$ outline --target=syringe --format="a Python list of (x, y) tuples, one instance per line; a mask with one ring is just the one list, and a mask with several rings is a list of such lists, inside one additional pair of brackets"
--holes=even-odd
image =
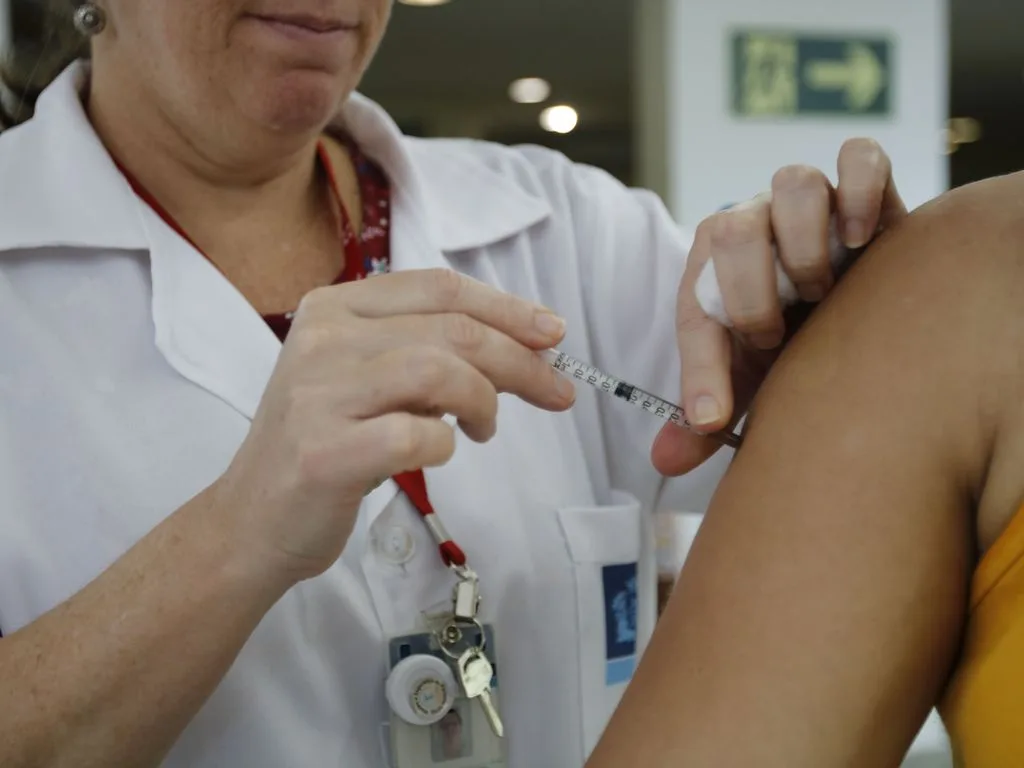
[[(603, 372), (594, 366), (580, 361), (558, 350), (548, 350), (543, 354), (553, 367), (575, 381), (581, 381), (609, 395), (616, 397), (664, 419), (697, 432), (687, 419), (684, 411), (681, 407), (631, 384)], [(706, 434), (706, 436), (732, 448), (739, 448), (742, 440), (738, 435), (725, 431)]]

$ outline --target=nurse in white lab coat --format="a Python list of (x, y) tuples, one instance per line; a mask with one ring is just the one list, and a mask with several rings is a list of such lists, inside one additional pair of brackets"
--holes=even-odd
[[(582, 765), (618, 700), (654, 623), (651, 514), (658, 506), (702, 508), (720, 465), (666, 482), (710, 456), (712, 442), (676, 428), (662, 433), (650, 458), (658, 421), (585, 387), (574, 392), (533, 352), (554, 346), (666, 395), (680, 391), (680, 350), (687, 407), (708, 431), (724, 427), (741, 408), (783, 335), (769, 252), (773, 237), (805, 298), (817, 301), (832, 285), (824, 250), (831, 188), (819, 173), (789, 168), (775, 179), (775, 194), (702, 226), (692, 251), (657, 199), (544, 149), (405, 139), (381, 109), (353, 92), (386, 26), (391, 0), (105, 0), (79, 8), (77, 28), (91, 38), (93, 65), (73, 64), (41, 95), (33, 119), (0, 135), (0, 631), (0, 765), (165, 765), (174, 768), (418, 768), (434, 758), (392, 750), (393, 707), (385, 692), (390, 639), (424, 629), (424, 613), (449, 607), (454, 582), (420, 513), (389, 477), (424, 466), (428, 499), (480, 578), (480, 619), (494, 629), (499, 701), (510, 768), (562, 768)], [(348, 136), (387, 176), (391, 273), (328, 288), (340, 266), (339, 220), (360, 218), (358, 175), (340, 137)], [(840, 211), (852, 246), (904, 211), (892, 187), (886, 155), (868, 142), (855, 142), (841, 155)], [(700, 265), (713, 254), (736, 331), (733, 336), (699, 312), (690, 290)], [(260, 315), (299, 308), (284, 348)]]

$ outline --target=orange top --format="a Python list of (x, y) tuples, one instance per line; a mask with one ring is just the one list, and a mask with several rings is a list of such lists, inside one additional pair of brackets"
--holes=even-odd
[(984, 557), (974, 573), (969, 617), (959, 664), (939, 708), (951, 739), (957, 768), (1024, 768), (1024, 510), (1023, 506)]

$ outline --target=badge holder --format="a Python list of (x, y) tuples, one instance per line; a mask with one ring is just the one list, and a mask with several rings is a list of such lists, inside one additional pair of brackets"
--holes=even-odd
[(396, 475), (396, 482), (420, 513), (438, 548), (442, 560), (457, 577), (448, 607), (421, 614), (426, 631), (394, 638), (389, 642), (388, 677), (384, 689), (391, 712), (387, 726), (392, 768), (505, 768), (504, 726), (497, 705), (497, 675), (493, 662), (495, 648), (494, 627), (482, 624), (478, 617), (481, 599), (478, 575), (467, 566), (466, 557), (447, 532), (430, 503), (422, 471)]
[[(394, 638), (389, 643), (389, 674), (386, 686), (386, 693), (391, 712), (388, 731), (393, 768), (505, 768), (505, 741), (494, 733), (479, 702), (464, 695), (452, 666), (462, 651), (486, 647), (492, 659), (495, 650), (494, 629), (488, 624), (462, 630), (463, 636), (458, 643), (442, 647), (443, 631), (416, 633)], [(497, 669), (490, 680), (492, 698), (499, 692)]]

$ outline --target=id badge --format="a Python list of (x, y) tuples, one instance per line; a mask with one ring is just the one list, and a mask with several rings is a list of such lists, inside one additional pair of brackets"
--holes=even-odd
[[(479, 701), (465, 698), (459, 685), (452, 661), (441, 649), (436, 634), (425, 632), (396, 637), (390, 641), (388, 650), (389, 672), (387, 695), (390, 705), (390, 716), (387, 728), (392, 768), (502, 768), (506, 765), (505, 740), (496, 736), (489, 724)], [(493, 664), (496, 648), (493, 626), (484, 624), (482, 637), (467, 636), (467, 643), (478, 646), (484, 643)], [(499, 697), (498, 671), (495, 664), (490, 695), (498, 707)]]

